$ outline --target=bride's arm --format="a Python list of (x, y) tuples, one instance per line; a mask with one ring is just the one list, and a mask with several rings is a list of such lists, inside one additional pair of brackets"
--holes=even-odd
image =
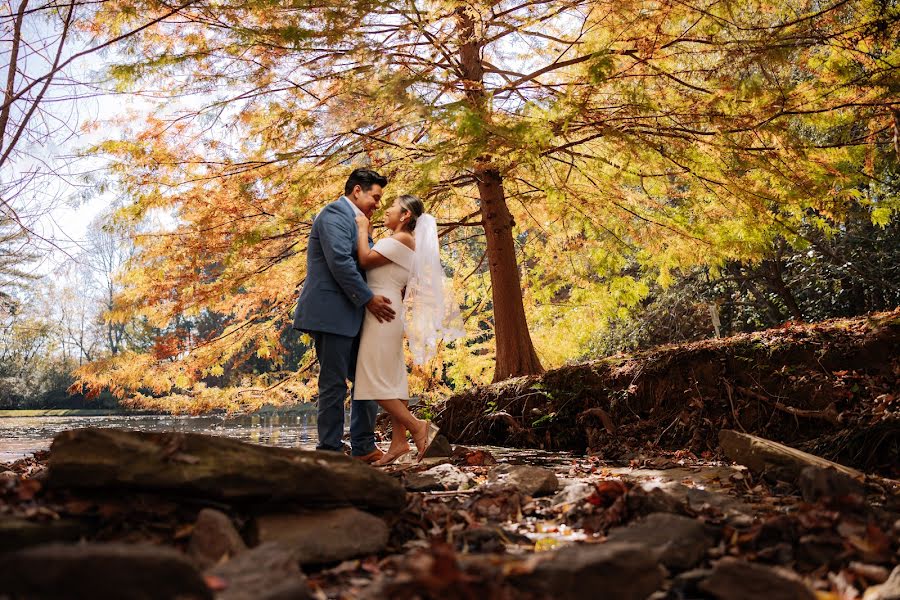
[(358, 234), (357, 251), (359, 263), (362, 268), (367, 270), (390, 263), (387, 258), (371, 249), (368, 244), (369, 220), (364, 216), (358, 216), (356, 219), (358, 230)]

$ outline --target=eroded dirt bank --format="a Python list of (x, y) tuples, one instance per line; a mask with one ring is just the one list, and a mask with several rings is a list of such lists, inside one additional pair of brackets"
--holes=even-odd
[(667, 450), (683, 450), (709, 457), (718, 454), (717, 432), (725, 428), (754, 433), (854, 467), (892, 477), (900, 475), (900, 308), (891, 312), (808, 325), (796, 325), (722, 339), (671, 346), (567, 366), (536, 377), (521, 378), (471, 390), (446, 400), (436, 420), (452, 441), (465, 444), (488, 444), (593, 453), (605, 459), (628, 459)]

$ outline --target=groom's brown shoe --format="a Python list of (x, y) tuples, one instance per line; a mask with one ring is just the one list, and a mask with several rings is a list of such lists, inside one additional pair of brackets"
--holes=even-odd
[(382, 458), (385, 454), (381, 450), (376, 447), (376, 449), (366, 455), (356, 456), (354, 458), (358, 459), (368, 464), (370, 464)]

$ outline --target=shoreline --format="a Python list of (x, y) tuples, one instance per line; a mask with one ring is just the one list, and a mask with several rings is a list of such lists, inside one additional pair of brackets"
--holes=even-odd
[(122, 409), (11, 409), (7, 410), (0, 410), (0, 418), (48, 417), (71, 416), (87, 417), (90, 416), (161, 416), (165, 414), (151, 411), (134, 411)]
[(301, 414), (315, 411), (315, 405), (311, 403), (295, 407), (282, 409), (270, 408), (264, 408), (257, 411), (245, 413), (228, 413), (222, 410), (212, 411), (197, 415), (189, 414), (178, 414), (155, 411), (120, 409), (10, 409), (0, 410), (0, 418), (69, 417), (135, 416), (186, 417), (206, 417), (215, 416), (226, 417), (279, 416)]

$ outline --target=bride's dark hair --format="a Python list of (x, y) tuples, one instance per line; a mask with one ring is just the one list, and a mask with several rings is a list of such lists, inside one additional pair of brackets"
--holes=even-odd
[(424, 213), (424, 204), (418, 197), (411, 195), (403, 195), (398, 198), (399, 203), (402, 208), (410, 213), (410, 219), (405, 228), (408, 232), (413, 232), (415, 229), (417, 218)]

